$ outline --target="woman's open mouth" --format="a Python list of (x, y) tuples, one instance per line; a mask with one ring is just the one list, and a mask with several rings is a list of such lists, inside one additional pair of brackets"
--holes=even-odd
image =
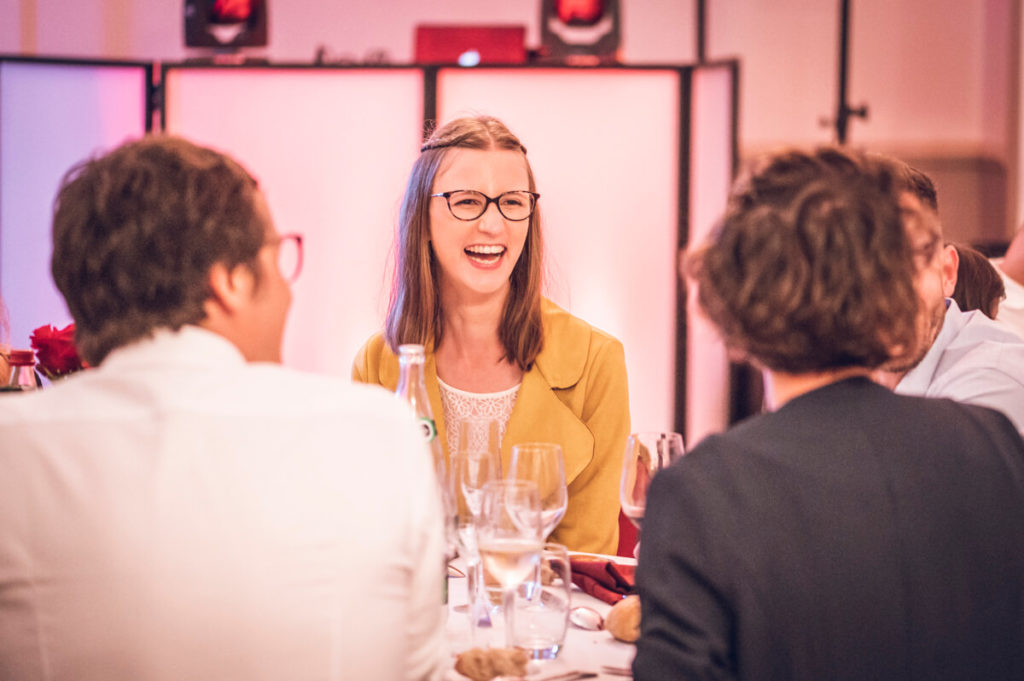
[(492, 265), (497, 263), (506, 252), (506, 247), (498, 245), (474, 245), (464, 249), (464, 251), (471, 261), (483, 265)]

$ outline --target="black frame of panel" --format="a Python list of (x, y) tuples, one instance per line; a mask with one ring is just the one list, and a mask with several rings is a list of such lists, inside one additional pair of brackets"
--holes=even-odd
[(0, 63), (8, 62), (47, 65), (74, 66), (87, 66), (132, 67), (141, 68), (145, 75), (146, 88), (144, 94), (144, 129), (147, 133), (152, 131), (152, 125), (153, 115), (157, 93), (157, 87), (154, 83), (154, 63), (146, 61), (103, 59), (83, 59), (41, 56), (32, 56), (0, 54)]

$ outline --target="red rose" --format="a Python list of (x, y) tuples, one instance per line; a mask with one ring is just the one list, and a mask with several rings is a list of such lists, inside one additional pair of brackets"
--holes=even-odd
[(74, 344), (75, 327), (73, 323), (59, 330), (49, 324), (35, 329), (30, 338), (31, 346), (36, 352), (38, 363), (38, 367), (43, 374), (52, 379), (80, 370), (86, 366), (80, 358)]

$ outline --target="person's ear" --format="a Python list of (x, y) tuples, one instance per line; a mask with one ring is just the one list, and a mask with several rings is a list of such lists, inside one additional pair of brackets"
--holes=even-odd
[(250, 302), (255, 282), (254, 274), (248, 266), (240, 264), (230, 267), (223, 263), (217, 262), (211, 267), (208, 277), (210, 291), (211, 295), (206, 304), (209, 312), (209, 305), (218, 308), (229, 315), (234, 314)]
[(942, 247), (941, 260), (941, 271), (944, 297), (952, 297), (957, 281), (959, 259), (959, 254), (955, 247), (951, 244), (947, 244)]

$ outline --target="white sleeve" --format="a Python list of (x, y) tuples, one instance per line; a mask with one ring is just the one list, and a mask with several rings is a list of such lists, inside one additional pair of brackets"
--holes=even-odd
[[(992, 408), (1005, 414), (1014, 424), (1018, 431), (1024, 435), (1024, 384), (1014, 376), (994, 368), (975, 368), (972, 372), (959, 375), (955, 381), (950, 381), (938, 395), (947, 396), (958, 401)], [(1004, 360), (1019, 362), (1020, 358), (1008, 357)]]
[(410, 576), (407, 633), (408, 652), (405, 678), (411, 681), (440, 679), (445, 657), (445, 625), (443, 595), (447, 571), (444, 558), (443, 516), (429, 452), (421, 443), (416, 452), (422, 451), (420, 474), (412, 479), (407, 513), (410, 560), (414, 568)]

